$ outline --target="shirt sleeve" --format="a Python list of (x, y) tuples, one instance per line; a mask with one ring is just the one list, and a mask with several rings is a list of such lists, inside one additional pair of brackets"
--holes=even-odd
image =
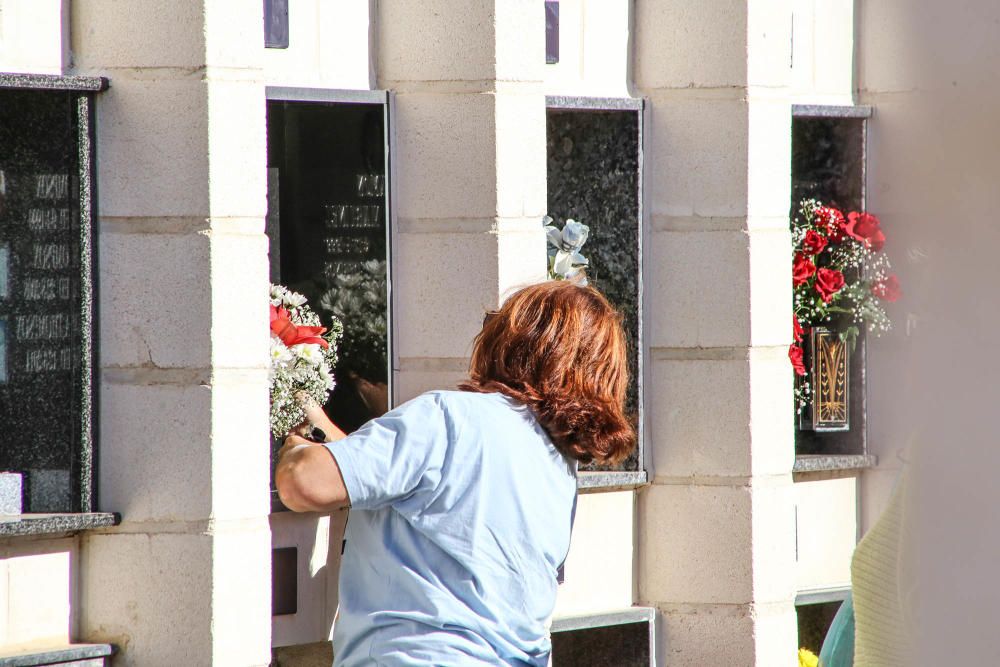
[(343, 439), (325, 445), (337, 461), (353, 508), (362, 509), (376, 509), (387, 506), (421, 491), (435, 489), (440, 481), (440, 472), (450, 444), (448, 423), (439, 395), (428, 392), (369, 422), (360, 429)]

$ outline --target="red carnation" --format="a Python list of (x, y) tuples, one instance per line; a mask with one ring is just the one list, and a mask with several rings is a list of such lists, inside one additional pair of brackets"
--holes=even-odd
[(798, 286), (803, 284), (809, 280), (816, 272), (816, 266), (808, 257), (801, 253), (797, 253), (794, 258), (793, 265), (793, 286)]
[(830, 207), (818, 207), (814, 213), (814, 222), (817, 227), (822, 229), (831, 240), (838, 243), (843, 237), (843, 230), (845, 223), (844, 215), (840, 210)]
[(808, 230), (803, 238), (802, 245), (803, 252), (808, 255), (816, 255), (822, 252), (827, 245), (828, 241), (824, 236), (813, 230)]
[(800, 376), (806, 375), (806, 368), (804, 362), (804, 351), (800, 346), (793, 344), (789, 348), (788, 355), (795, 373)]
[(805, 332), (798, 319), (796, 315), (793, 314), (793, 337), (796, 342), (801, 342), (803, 338)]
[(864, 244), (869, 248), (877, 252), (883, 248), (886, 239), (880, 228), (880, 222), (877, 217), (866, 212), (851, 212), (848, 216), (848, 220), (845, 230), (849, 236)]
[(819, 268), (816, 275), (815, 288), (825, 303), (829, 303), (834, 295), (842, 289), (845, 283), (844, 276), (840, 271), (824, 268)]
[(871, 289), (873, 295), (887, 302), (896, 302), (902, 295), (900, 282), (894, 273), (884, 279), (875, 283)]

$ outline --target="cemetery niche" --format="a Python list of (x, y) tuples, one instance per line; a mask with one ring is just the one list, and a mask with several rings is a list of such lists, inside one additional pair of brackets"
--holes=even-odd
[(325, 408), (331, 419), (348, 434), (388, 410), (390, 402), (390, 359), (388, 282), (389, 236), (387, 209), (385, 106), (381, 104), (285, 101), (269, 100), (267, 108), (268, 146), (268, 203), (267, 232), (270, 239), (271, 279), (305, 296), (326, 327), (334, 316), (343, 323), (344, 333), (338, 348), (339, 360), (334, 371), (336, 385)]
[[(569, 218), (589, 226), (590, 233), (582, 252), (590, 260), (586, 272), (589, 282), (603, 292), (622, 314), (628, 347), (630, 382), (626, 403), (627, 412), (640, 424), (640, 328), (641, 324), (639, 283), (640, 267), (640, 116), (638, 109), (614, 110), (599, 109), (555, 108), (550, 106), (547, 112), (547, 145), (548, 213), (560, 229)], [(618, 467), (585, 466), (581, 469), (635, 471), (643, 469), (639, 447)]]
[(92, 470), (92, 323), (90, 177), (89, 101), (85, 95), (68, 91), (0, 89), (0, 326), (0, 428), (4, 434), (0, 444), (0, 472), (20, 476), (22, 513), (88, 512), (93, 510)]
[[(792, 124), (792, 184), (791, 217), (797, 215), (800, 201), (812, 198), (843, 211), (864, 210), (865, 152), (866, 130), (864, 117), (823, 115), (821, 107), (808, 113), (794, 113)], [(848, 357), (847, 413), (843, 420), (849, 427), (834, 431), (815, 430), (812, 426), (812, 413), (807, 410), (801, 415), (796, 415), (796, 455), (858, 455), (866, 453), (866, 379), (865, 374), (866, 334), (862, 326), (855, 347)]]

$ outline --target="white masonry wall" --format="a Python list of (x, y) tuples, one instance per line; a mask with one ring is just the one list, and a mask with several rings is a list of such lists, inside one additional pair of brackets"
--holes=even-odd
[(287, 49), (261, 48), (264, 77), (268, 85), (281, 86), (360, 90), (369, 89), (372, 83), (372, 59), (371, 46), (374, 27), (371, 15), (371, 2), (356, 0), (332, 2), (328, 0), (295, 0), (289, 3), (289, 45)]
[(122, 512), (120, 527), (83, 534), (80, 573), (80, 639), (120, 645), (119, 665), (267, 665), (270, 661), (270, 556), (267, 400), (267, 246), (264, 234), (265, 176), (264, 82), (260, 62), (263, 20), (261, 4), (230, 0), (178, 3), (145, 2), (122, 5), (101, 0), (77, 0), (73, 5), (72, 48), (76, 73), (109, 76), (112, 87), (97, 98), (101, 385), (99, 506), (101, 510)]
[(789, 238), (791, 2), (636, 0), (635, 84), (650, 101), (646, 144), (647, 190), (650, 229), (647, 250), (651, 374), (650, 391), (652, 485), (638, 493), (638, 587), (640, 600), (658, 608), (657, 664), (674, 667), (725, 664), (776, 667), (795, 665), (796, 648), (792, 402), (792, 372), (788, 365), (791, 301)]
[[(630, 65), (631, 3), (602, 0), (560, 0), (559, 7), (560, 58), (558, 63), (546, 64), (544, 71), (544, 88), (547, 95), (625, 97), (629, 95)], [(538, 15), (543, 16), (543, 9), (539, 1)]]
[(853, 101), (855, 91), (854, 76), (854, 41), (855, 23), (854, 0), (794, 0), (792, 4), (792, 48), (790, 64), (792, 71), (791, 93), (796, 103), (806, 104), (851, 105)]

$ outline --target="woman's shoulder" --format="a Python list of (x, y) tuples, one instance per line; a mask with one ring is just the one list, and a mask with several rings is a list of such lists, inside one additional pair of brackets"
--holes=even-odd
[(477, 410), (496, 408), (501, 409), (516, 409), (524, 407), (521, 403), (503, 394), (496, 392), (480, 392), (460, 390), (432, 390), (420, 395), (416, 400), (433, 401), (447, 411), (468, 409)]

